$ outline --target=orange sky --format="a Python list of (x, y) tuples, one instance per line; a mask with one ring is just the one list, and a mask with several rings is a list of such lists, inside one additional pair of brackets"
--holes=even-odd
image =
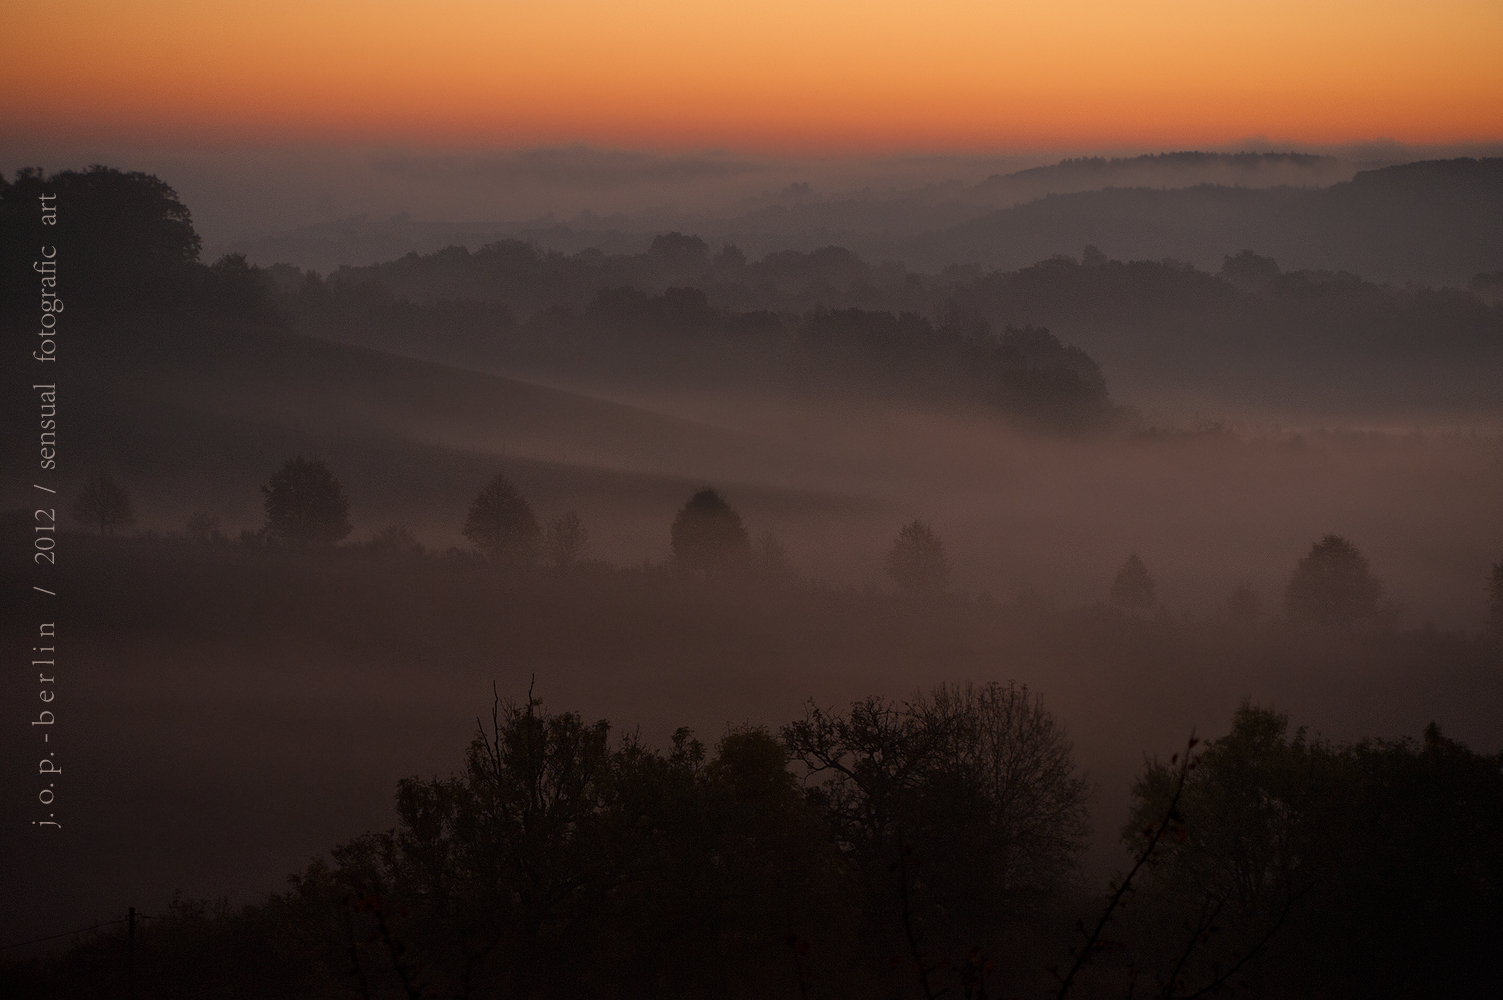
[(1496, 0), (1244, 2), (1240, 0), (1144, 0), (1140, 2), (931, 0), (927, 3), (713, 0), (632, 3), (585, 0), (264, 0), (255, 4), (205, 0), (54, 0), (8, 6), (0, 49), (0, 131), (28, 142), (129, 139), (220, 144), (320, 141), (483, 147), (550, 143), (846, 152), (921, 149), (1216, 145), (1256, 135), (1309, 145), (1386, 138), (1414, 144), (1503, 140), (1503, 4)]

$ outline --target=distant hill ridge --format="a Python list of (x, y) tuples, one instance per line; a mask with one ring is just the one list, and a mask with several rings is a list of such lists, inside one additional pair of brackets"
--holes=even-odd
[(1420, 161), (1362, 171), (1326, 186), (1271, 185), (1260, 188), (1207, 181), (1172, 188), (1148, 183), (1130, 183), (1131, 173), (1117, 173), (1112, 186), (1049, 194), (1004, 207), (970, 221), (913, 239), (893, 251), (891, 256), (919, 266), (935, 267), (960, 262), (1007, 270), (1090, 244), (1119, 259), (1178, 258), (1206, 267), (1244, 248), (1275, 259), (1294, 269), (1346, 270), (1376, 281), (1464, 286), (1474, 275), (1503, 268), (1503, 158)]
[[(512, 238), (571, 255), (593, 247), (609, 255), (642, 254), (657, 234), (673, 231), (695, 234), (713, 248), (733, 243), (750, 258), (839, 245), (871, 261), (895, 260), (913, 270), (939, 271), (957, 263), (1012, 269), (1091, 244), (1117, 259), (1181, 259), (1214, 271), (1224, 256), (1249, 248), (1296, 268), (1348, 270), (1378, 281), (1463, 285), (1476, 274), (1503, 268), (1497, 257), (1496, 160), (1425, 161), (1382, 167), (1302, 152), (1222, 153), (1179, 151), (1126, 158), (1082, 157), (929, 193), (889, 192), (717, 212), (686, 213), (665, 209), (620, 216), (508, 224), (420, 222), (411, 218), (355, 219), (319, 224), (230, 246), (263, 266), (282, 261), (328, 273), (343, 265), (369, 266), (454, 245), (478, 247)], [(1401, 231), (1414, 221), (1418, 233)]]
[(971, 192), (980, 197), (1031, 198), (1050, 193), (1069, 193), (1113, 187), (1183, 187), (1209, 183), (1257, 187), (1278, 186), (1326, 186), (1352, 178), (1360, 165), (1331, 156), (1285, 152), (1263, 153), (1218, 153), (1195, 151), (1179, 151), (1120, 158), (1088, 157), (1065, 159), (1056, 164), (1030, 168), (1004, 175), (996, 173), (978, 184)]

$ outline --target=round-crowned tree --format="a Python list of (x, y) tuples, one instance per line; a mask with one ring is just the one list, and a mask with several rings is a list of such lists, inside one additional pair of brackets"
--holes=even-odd
[[(31, 225), (40, 218), (38, 195), (56, 195), (56, 229), (46, 230), (67, 239), (69, 272), (75, 276), (67, 297), (67, 308), (115, 312), (148, 304), (155, 310), (179, 301), (191, 287), (202, 242), (193, 227), (190, 212), (170, 186), (155, 176), (96, 165), (81, 171), (65, 170), (46, 177), (39, 168), (22, 169), (11, 184), (0, 178), (0, 259), (34, 253)], [(20, 299), (19, 269), (12, 268), (0, 275), (0, 312), (9, 312)]]
[(944, 685), (896, 704), (875, 696), (852, 705), (849, 712), (824, 711), (811, 703), (804, 719), (782, 728), (783, 744), (806, 776), (826, 776), (814, 803), (824, 812), (832, 832), (860, 863), (857, 870), (879, 875), (870, 888), (889, 906), (898, 862), (905, 856), (922, 863), (923, 890), (912, 897), (915, 915), (968, 936), (997, 930), (1000, 913), (1038, 904), (1068, 888), (1068, 876), (1086, 845), (1089, 785), (1078, 771), (1066, 730), (1025, 686), (992, 684)]
[(129, 496), (125, 490), (109, 476), (101, 473), (89, 479), (85, 484), (73, 508), (73, 516), (82, 522), (98, 526), (102, 535), (107, 532), (112, 535), (117, 528), (129, 527), (134, 521), (133, 507)]
[(1137, 554), (1133, 552), (1128, 558), (1115, 577), (1111, 590), (1111, 601), (1119, 607), (1142, 610), (1152, 608), (1155, 603), (1156, 581), (1148, 572), (1144, 563)]
[(886, 559), (886, 573), (902, 591), (918, 594), (942, 592), (948, 583), (950, 570), (942, 541), (927, 523), (916, 519), (901, 528)]
[(1337, 628), (1353, 627), (1370, 618), (1376, 613), (1383, 588), (1381, 582), (1372, 575), (1367, 560), (1349, 540), (1335, 535), (1327, 535), (1299, 562), (1284, 595), (1284, 612), (1291, 621)]
[(532, 565), (538, 558), (542, 531), (532, 508), (505, 476), (498, 473), (485, 487), (470, 506), (462, 533), (481, 551), (494, 560), (512, 565)]
[(677, 514), (671, 526), (670, 535), (674, 560), (681, 568), (709, 573), (719, 571), (744, 560), (750, 553), (749, 536), (738, 513), (712, 488), (707, 487), (694, 494)]
[(352, 530), (349, 518), (349, 505), (341, 485), (323, 462), (298, 457), (287, 460), (262, 489), (266, 519), (265, 531), (273, 537), (298, 545), (331, 545), (345, 538)]

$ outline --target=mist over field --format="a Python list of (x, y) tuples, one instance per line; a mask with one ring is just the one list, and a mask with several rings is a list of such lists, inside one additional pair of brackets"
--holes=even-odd
[[(1248, 248), (1283, 259), (1282, 246), (1202, 246), (1207, 239), (1162, 230), (1220, 224), (1204, 204), (1171, 205), (1193, 187), (1322, 189), (1351, 180), (1359, 172), (1421, 161), (1497, 157), (1503, 148), (1487, 143), (1417, 146), (1386, 142), (1295, 148), (1255, 140), (1208, 152), (1129, 148), (1100, 152), (1044, 149), (994, 153), (914, 153), (886, 155), (777, 155), (718, 150), (665, 152), (569, 145), (490, 152), (389, 147), (300, 146), (187, 150), (103, 144), (13, 144), (0, 158), (7, 173), (33, 164), (80, 169), (91, 163), (123, 163), (168, 178), (189, 205), (208, 260), (239, 251), (261, 267), (282, 261), (327, 272), (343, 265), (366, 265), (455, 245), (480, 246), (501, 238), (524, 238), (551, 249), (642, 252), (660, 232), (689, 231), (715, 244), (731, 241), (754, 256), (785, 249), (810, 250), (834, 244), (858, 251), (877, 264), (886, 258), (931, 268), (997, 255), (988, 265), (1015, 267), (1094, 243), (1116, 258), (1173, 256), (1209, 268), (1224, 254)], [(1051, 196), (1099, 196), (1105, 189), (1183, 192), (1134, 211), (1124, 228), (1099, 218), (1095, 232), (1078, 233), (1081, 212), (1067, 199), (1056, 206), (1073, 217), (1032, 224), (1029, 245), (984, 250), (939, 234)], [(1369, 259), (1363, 277), (1390, 279)], [(1085, 213), (1118, 210), (1085, 198)], [(1327, 267), (1314, 256), (1285, 264)], [(1273, 226), (1297, 236), (1288, 218)]]
[[(409, 900), (411, 938), (442, 984), (528, 995), (610, 995), (612, 981), (538, 969), (571, 954), (576, 972), (630, 954), (672, 994), (729, 976), (745, 994), (924, 995), (979, 942), (1030, 990), (1065, 990), (1043, 970), (1069, 958), (1070, 928), (1144, 849), (1130, 829), (1146, 815), (1189, 825), (1123, 935), (1175, 941), (1204, 888), (1189, 876), (1225, 862), (1165, 791), (1193, 730), (1214, 775), (1253, 737), (1329, 777), (1383, 817), (1421, 807), (1394, 767), (1446, 766), (1412, 787), (1468, 780), (1465, 858), (1484, 858), (1499, 836), (1496, 790), (1503, 720), (1503, 159), (1372, 150), (797, 163), (725, 154), (667, 156), (562, 149), (479, 157), (372, 156), (337, 190), (352, 153), (328, 153), (298, 188), (277, 189), (258, 163), (190, 165), (183, 180), (97, 168), (5, 180), (1, 321), (31, 336), (30, 205), (39, 189), (61, 192), (67, 330), (59, 366), (58, 744), (67, 750), (65, 869), (24, 828), (5, 830), (7, 942), (117, 917), (126, 905), (165, 915), (173, 895), (261, 906), (249, 916), (172, 909), (182, 927), (302, 927), (314, 887), (385, 877), (352, 919), (376, 922), (381, 898)], [(362, 833), (422, 830), (414, 785), (395, 813), (396, 782), (416, 775), (461, 818), (469, 798), (438, 780), (463, 771), (476, 730), (522, 739), (538, 716), (612, 723), (590, 816), (557, 836), (564, 904), (478, 891), (476, 933), (520, 907), (485, 957), (456, 961), (423, 915), (436, 898)], [(919, 755), (885, 828), (875, 786), (818, 776), (831, 739), (809, 704), (854, 726), (853, 702), (880, 695), (918, 743), (1008, 691), (1061, 727), (1060, 818), (1032, 842), (999, 819), (1005, 920), (956, 887), (993, 870), (959, 813), (959, 774)], [(1360, 886), (1350, 856), (1401, 867), (1428, 833), (1362, 840), (1317, 809), (1313, 784), (1289, 807), (1315, 881), (1260, 855), (1268, 881), (1246, 890), (1223, 953), (1191, 933), (1182, 965), (1210, 977), (1247, 952), (1252, 990), (1287, 996)], [(622, 803), (650, 785), (642, 815), (690, 844), (756, 827), (663, 891), (718, 885), (751, 917), (662, 915), (662, 934), (715, 968), (648, 956), (618, 913), (654, 870)], [(1497, 884), (1452, 873), (1402, 889), (1460, 914), (1441, 976), (1417, 957), (1393, 959), (1415, 991), (1488, 981), (1465, 948), (1497, 923)], [(5, 467), (36, 463), (38, 395), (5, 391)], [(5, 801), (30, 800), (32, 735), (17, 723), (0, 733)], [(36, 496), (14, 475), (0, 496), (7, 550), (28, 554)], [(383, 970), (365, 995), (416, 988), (418, 974), (375, 947), (387, 924), (349, 952)], [(72, 981), (14, 965), (57, 991), (101, 989), (112, 939), (100, 938)], [(1189, 785), (1183, 812), (1240, 818), (1211, 785)], [(20, 619), (31, 565), (7, 557), (6, 617)], [(325, 996), (360, 994), (322, 951), (315, 980)], [(816, 932), (777, 923), (813, 898), (831, 907)], [(1380, 908), (1363, 947), (1414, 928)], [(1111, 993), (1128, 966), (1105, 958), (1092, 995)], [(941, 874), (909, 878), (907, 837)], [(1379, 975), (1352, 973), (1324, 971), (1340, 996)], [(981, 701), (950, 703), (936, 685), (970, 682)], [(6, 356), (10, 387), (30, 385), (31, 369)], [(493, 691), (524, 709), (491, 723)], [(333, 870), (306, 869), (340, 843)]]

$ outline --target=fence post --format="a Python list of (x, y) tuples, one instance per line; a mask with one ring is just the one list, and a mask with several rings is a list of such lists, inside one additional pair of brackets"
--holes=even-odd
[(134, 945), (136, 922), (136, 911), (133, 906), (128, 908), (127, 926), (127, 978), (128, 992), (134, 995)]

